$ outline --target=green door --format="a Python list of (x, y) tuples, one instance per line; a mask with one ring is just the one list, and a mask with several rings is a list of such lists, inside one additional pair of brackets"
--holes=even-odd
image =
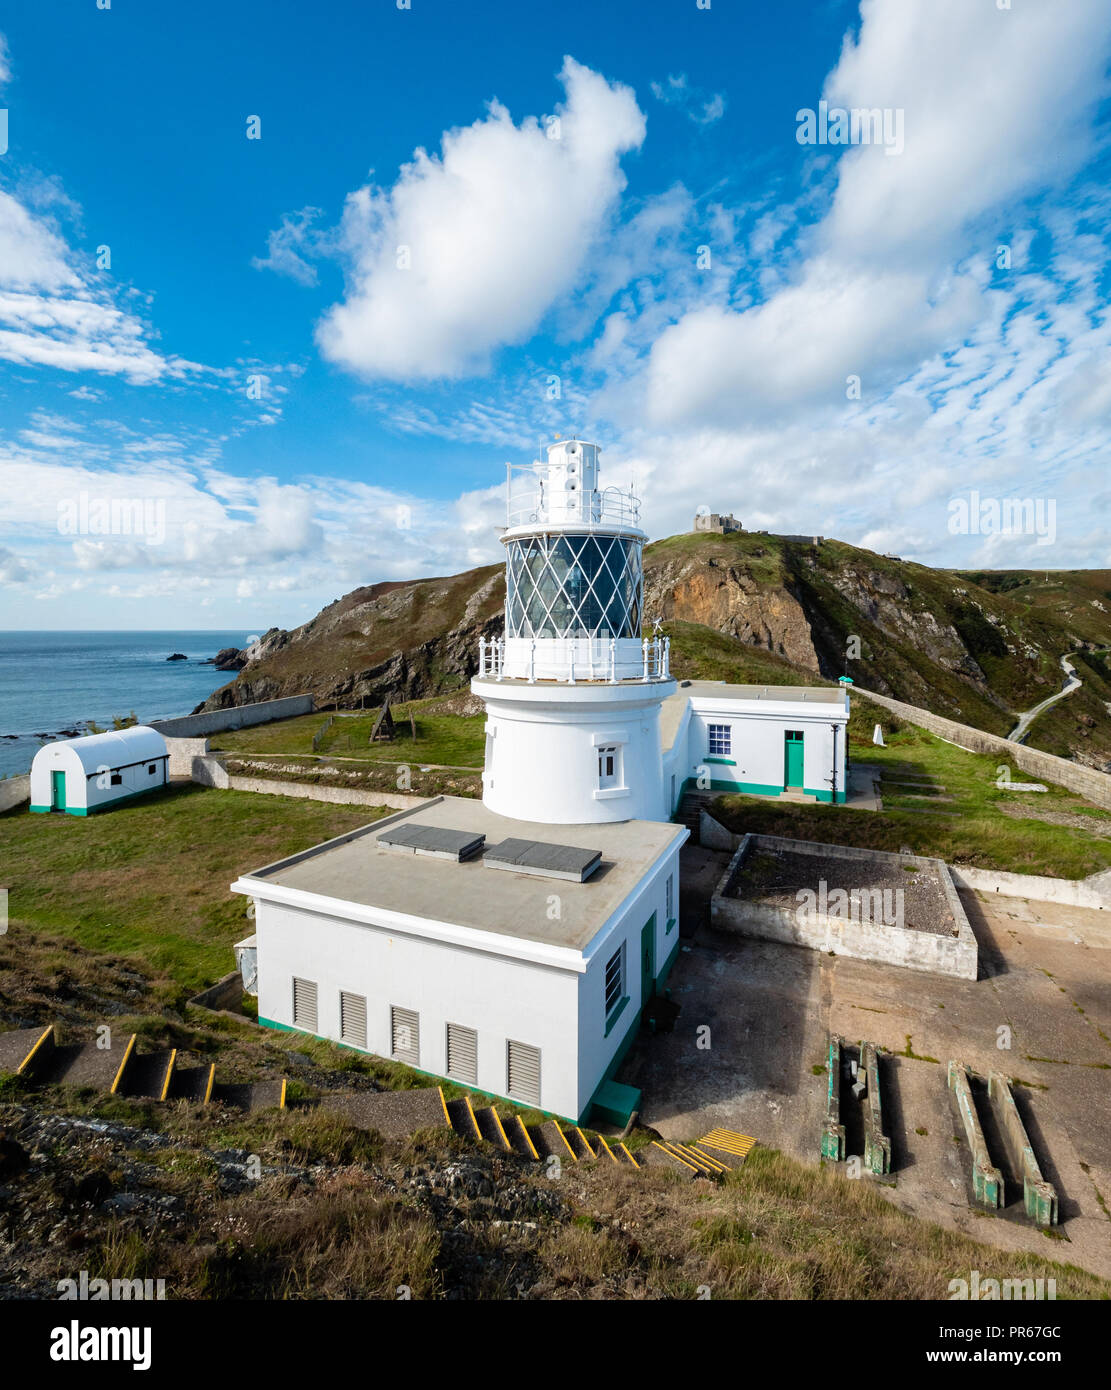
[(804, 749), (803, 732), (787, 730), (785, 734), (785, 788), (797, 787), (802, 788), (804, 784), (803, 768), (804, 764)]
[(52, 789), (52, 810), (65, 811), (67, 807), (66, 796), (65, 771), (52, 771), (51, 775)]
[(642, 929), (641, 936), (642, 992), (642, 1009), (655, 993), (655, 935), (656, 917), (654, 913)]

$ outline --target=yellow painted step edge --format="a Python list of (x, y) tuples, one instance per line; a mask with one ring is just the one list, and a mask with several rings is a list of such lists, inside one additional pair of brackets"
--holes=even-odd
[(210, 1101), (215, 1079), (216, 1063), (210, 1064), (210, 1070), (204, 1097), (202, 1104), (208, 1104)]
[(449, 1129), (453, 1128), (447, 1106), (442, 1086), (437, 1088), (442, 1108), (445, 1121)]
[(132, 1034), (129, 1039), (122, 1059), (114, 1079), (111, 1085), (109, 1093), (115, 1094), (124, 1074), (125, 1069), (127, 1065), (135, 1045), (137, 1038), (137, 1034)]
[(524, 1123), (520, 1116), (515, 1114), (513, 1117), (516, 1121), (520, 1129), (532, 1157), (538, 1161), (540, 1156)]
[(469, 1097), (465, 1095), (463, 1097), (471, 1122), (475, 1138), (481, 1141), (482, 1135), (472, 1106)]
[(615, 1165), (618, 1161), (604, 1137), (600, 1133), (597, 1137), (605, 1152), (610, 1158)]
[(578, 1163), (578, 1156), (570, 1144), (568, 1138), (556, 1119), (551, 1120), (564, 1143), (564, 1144), (573, 1161)]
[(653, 1145), (660, 1149), (669, 1157), (679, 1162), (694, 1172), (698, 1171), (694, 1165), (673, 1152), (666, 1146), (658, 1141), (651, 1141)]
[(287, 1079), (283, 1078), (281, 1085), (281, 1090), (278, 1109), (286, 1109), (287, 1083)]
[(595, 1158), (598, 1156), (584, 1134), (579, 1126), (575, 1126), (574, 1129), (590, 1156)]
[(504, 1148), (509, 1152), (514, 1152), (513, 1147), (510, 1143), (507, 1136), (502, 1121), (495, 1107), (491, 1106), (490, 1109), (494, 1119), (497, 1130), (499, 1132)]
[(639, 1170), (640, 1166), (630, 1150), (624, 1143), (620, 1143), (619, 1146), (624, 1153), (626, 1157), (634, 1168)]
[(54, 1025), (50, 1024), (44, 1031), (35, 1042), (26, 1056), (16, 1069), (17, 1073), (22, 1075), (46, 1040), (54, 1031)]
[(701, 1172), (708, 1173), (715, 1171), (709, 1163), (700, 1159), (684, 1146), (673, 1142), (668, 1145), (673, 1153), (689, 1162)]
[(703, 1151), (698, 1144), (688, 1146), (692, 1152), (702, 1159), (709, 1163), (720, 1173), (725, 1173), (731, 1171), (729, 1167), (713, 1156)]
[(176, 1062), (177, 1050), (175, 1047), (171, 1051), (159, 1097), (161, 1101), (167, 1100)]

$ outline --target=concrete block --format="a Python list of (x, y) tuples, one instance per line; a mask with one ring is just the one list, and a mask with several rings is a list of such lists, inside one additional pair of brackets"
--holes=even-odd
[(877, 1047), (871, 1042), (861, 1042), (861, 1064), (866, 1080), (866, 1101), (864, 1115), (865, 1141), (865, 1162), (870, 1172), (878, 1176), (887, 1175), (891, 1170), (891, 1140), (884, 1132)]
[(1009, 1158), (1016, 1172), (1022, 1175), (1025, 1211), (1038, 1226), (1057, 1225), (1059, 1215), (1057, 1194), (1053, 1185), (1044, 1180), (1037, 1159), (1015, 1103), (1009, 1079), (1000, 1073), (992, 1072), (988, 1082), (989, 1097), (993, 1105)]
[(972, 1094), (968, 1068), (962, 1063), (951, 1059), (948, 1065), (948, 1086), (954, 1093), (971, 1153), (973, 1195), (978, 1203), (991, 1209), (999, 1209), (1004, 1203), (1004, 1185), (1001, 1171), (992, 1164)]

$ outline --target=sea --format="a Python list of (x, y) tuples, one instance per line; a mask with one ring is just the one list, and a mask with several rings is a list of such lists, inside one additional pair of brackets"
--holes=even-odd
[[(0, 631), (0, 776), (24, 773), (44, 740), (86, 731), (88, 721), (111, 729), (113, 716), (128, 717), (133, 711), (142, 723), (185, 715), (214, 691), (236, 677), (234, 672), (220, 672), (208, 663), (222, 648), (246, 646), (253, 634), (239, 631), (34, 632)], [(167, 661), (174, 652), (186, 655), (186, 661)]]

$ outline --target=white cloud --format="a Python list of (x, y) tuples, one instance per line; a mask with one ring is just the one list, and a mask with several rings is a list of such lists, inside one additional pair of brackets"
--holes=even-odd
[(316, 285), (318, 278), (316, 267), (311, 262), (312, 258), (322, 253), (328, 244), (328, 238), (313, 228), (312, 224), (321, 214), (321, 209), (306, 207), (296, 212), (285, 214), (279, 228), (269, 233), (267, 241), (267, 256), (253, 258), (251, 264), (254, 269), (268, 269), (292, 279), (305, 286)]
[(726, 99), (723, 93), (708, 95), (701, 89), (691, 86), (686, 73), (669, 76), (664, 83), (653, 81), (650, 85), (653, 96), (664, 104), (681, 108), (694, 123), (700, 126), (707, 126), (721, 119), (726, 109)]
[[(999, 230), (990, 221), (978, 241), (969, 239), (986, 217), (1074, 167), (1091, 144), (1090, 114), (1104, 87), (1103, 67), (1111, 37), (1111, 11), (1099, 0), (1080, 0), (1069, 7), (1023, 7), (1009, 12), (952, 0), (911, 7), (888, 0), (863, 0), (859, 35), (849, 38), (822, 94), (835, 105), (905, 108), (905, 150), (890, 157), (879, 146), (856, 146), (841, 156), (828, 214), (802, 243), (804, 253), (787, 284), (772, 282), (766, 300), (742, 309), (720, 304), (692, 306), (654, 342), (638, 405), (656, 425), (744, 424), (771, 412), (844, 405), (847, 376), (857, 375), (872, 398), (932, 354), (956, 347), (990, 309), (984, 289)], [(750, 247), (771, 255), (785, 224), (774, 213), (758, 222)]]
[(317, 339), (326, 358), (365, 376), (405, 380), (457, 376), (485, 371), (495, 348), (527, 339), (551, 305), (570, 289), (625, 184), (619, 157), (642, 143), (646, 125), (632, 92), (566, 57), (561, 74), (567, 98), (557, 110), (558, 128), (529, 117), (516, 126), (506, 108), (494, 100), (484, 120), (444, 133), (439, 157), (419, 149), (390, 191), (365, 186), (348, 197), (342, 236), (351, 264), (347, 299), (330, 311), (318, 327)]

